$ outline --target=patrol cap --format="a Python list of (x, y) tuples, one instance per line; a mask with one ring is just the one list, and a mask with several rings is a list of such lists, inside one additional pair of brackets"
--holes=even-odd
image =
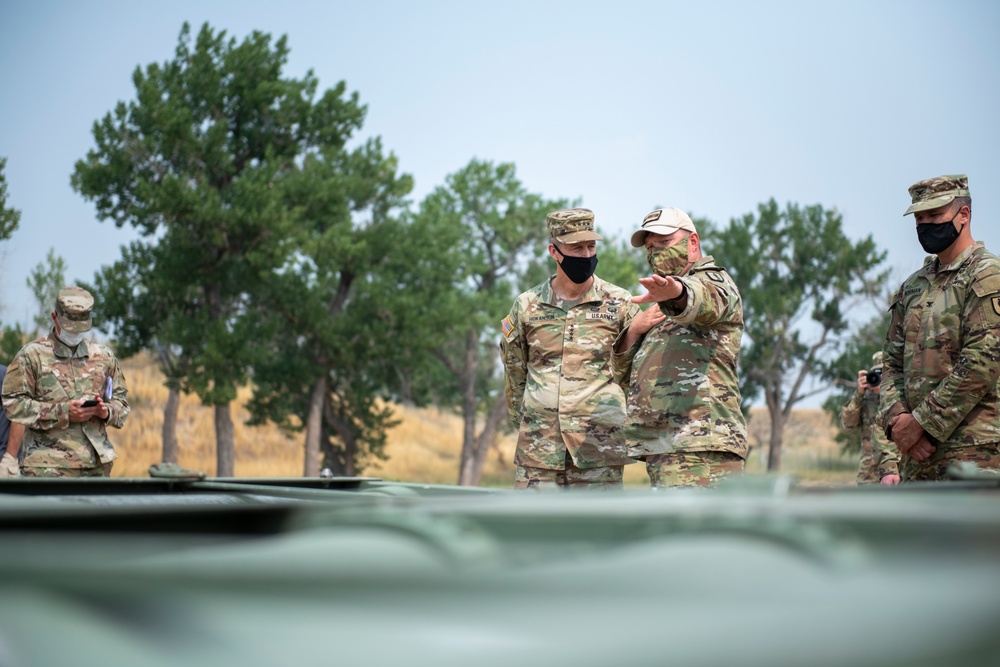
[(957, 197), (971, 197), (968, 185), (967, 175), (961, 174), (959, 175), (945, 175), (920, 181), (907, 188), (912, 199), (912, 203), (905, 212), (904, 216), (914, 212), (935, 209), (950, 203)]
[(546, 217), (549, 237), (557, 240), (562, 243), (570, 244), (594, 240), (603, 240), (601, 236), (594, 231), (594, 215), (591, 210), (583, 208), (573, 208), (550, 212)]
[(685, 230), (693, 233), (697, 231), (691, 218), (683, 211), (677, 208), (668, 208), (654, 210), (645, 216), (640, 229), (633, 233), (631, 237), (631, 245), (638, 248), (643, 246), (647, 233), (654, 233), (668, 235), (680, 230)]
[(55, 310), (60, 329), (69, 333), (84, 333), (92, 328), (91, 312), (94, 304), (94, 299), (88, 291), (76, 286), (68, 286), (59, 290), (57, 297)]
[(872, 360), (873, 368), (881, 368), (883, 364), (883, 351), (876, 351), (872, 356)]

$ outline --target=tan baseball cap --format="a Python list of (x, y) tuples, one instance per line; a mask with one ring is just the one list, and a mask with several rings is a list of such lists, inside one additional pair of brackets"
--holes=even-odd
[(557, 240), (562, 243), (570, 244), (593, 240), (604, 240), (594, 229), (594, 215), (591, 210), (583, 208), (573, 208), (551, 212), (546, 216), (546, 220), (549, 237)]
[(647, 234), (652, 233), (668, 235), (680, 230), (685, 230), (693, 233), (697, 233), (694, 223), (685, 212), (677, 208), (667, 208), (654, 210), (644, 217), (641, 228), (633, 233), (631, 237), (631, 245), (637, 248), (643, 246)]
[(60, 329), (69, 333), (84, 333), (92, 328), (91, 312), (94, 304), (94, 299), (88, 291), (76, 286), (69, 286), (59, 290), (57, 297), (55, 310)]
[(905, 212), (904, 216), (915, 212), (935, 209), (950, 203), (957, 197), (971, 197), (968, 185), (968, 179), (966, 175), (946, 175), (919, 181), (908, 188), (911, 199), (911, 204)]

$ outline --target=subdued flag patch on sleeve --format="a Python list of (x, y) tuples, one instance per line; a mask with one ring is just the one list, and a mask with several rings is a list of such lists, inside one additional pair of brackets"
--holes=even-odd
[(511, 320), (509, 315), (502, 320), (501, 325), (502, 332), (505, 337), (510, 335), (513, 330), (514, 330), (514, 326)]

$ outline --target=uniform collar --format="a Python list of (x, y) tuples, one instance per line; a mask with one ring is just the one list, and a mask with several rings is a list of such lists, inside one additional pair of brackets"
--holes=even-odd
[(689, 272), (703, 267), (707, 265), (714, 266), (714, 258), (710, 255), (704, 255), (693, 263), (691, 268)]
[(89, 349), (86, 339), (82, 340), (75, 350), (64, 343), (55, 335), (54, 328), (49, 332), (49, 338), (52, 342), (54, 355), (61, 358), (85, 358), (89, 356)]
[[(594, 275), (592, 284), (588, 291), (584, 293), (576, 303), (580, 304), (602, 300), (603, 282), (600, 278)], [(541, 301), (549, 305), (556, 306), (562, 301), (555, 293), (552, 287), (552, 282), (556, 275), (553, 275), (543, 284), (541, 294)]]
[(940, 265), (939, 259), (936, 255), (928, 257), (924, 264), (929, 273), (941, 273), (955, 271), (959, 269), (971, 256), (977, 250), (984, 247), (983, 242), (975, 242), (967, 248), (952, 262), (946, 265)]

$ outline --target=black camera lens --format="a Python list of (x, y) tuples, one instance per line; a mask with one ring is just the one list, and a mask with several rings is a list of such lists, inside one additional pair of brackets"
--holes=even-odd
[(866, 372), (866, 380), (868, 385), (872, 387), (878, 386), (880, 384), (882, 375), (882, 369), (872, 369)]

